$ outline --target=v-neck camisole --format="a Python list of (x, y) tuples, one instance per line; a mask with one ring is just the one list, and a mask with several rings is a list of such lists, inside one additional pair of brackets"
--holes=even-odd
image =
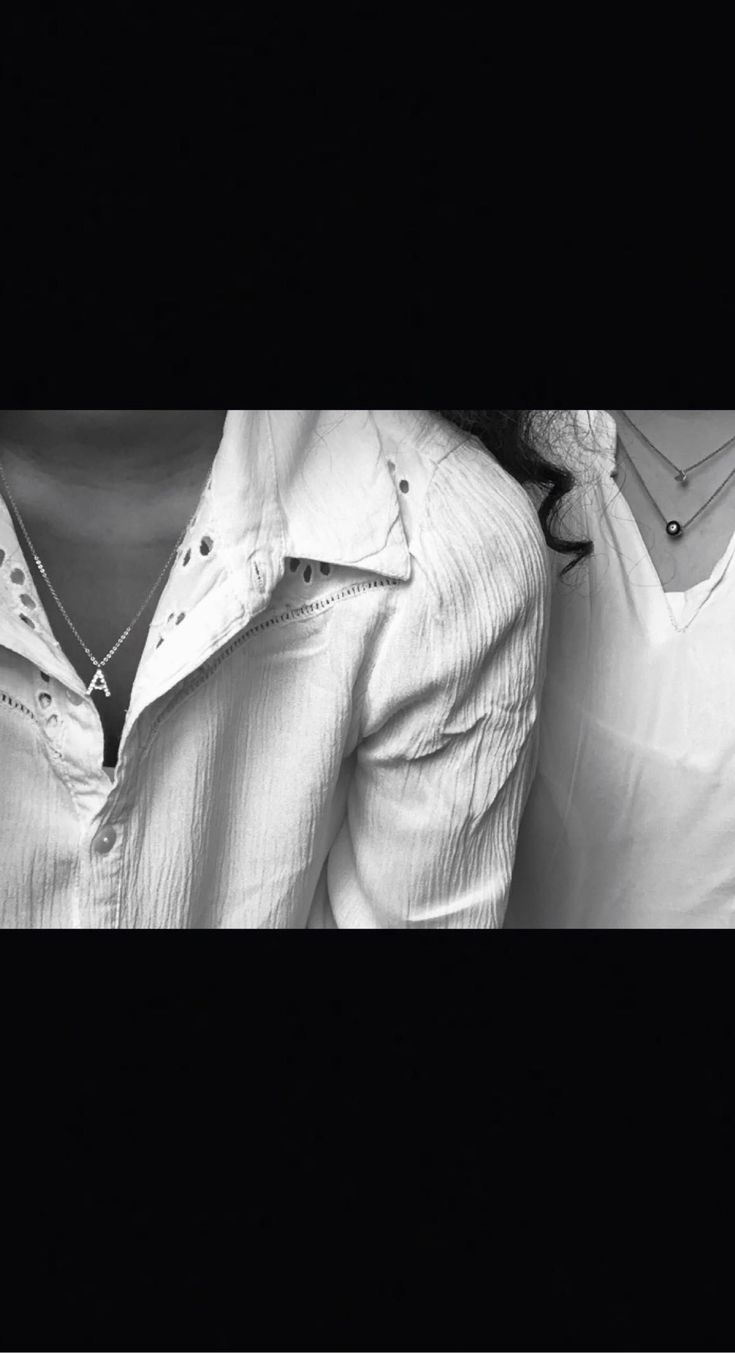
[(665, 593), (631, 509), (614, 478), (617, 431), (609, 414), (578, 414), (578, 441), (572, 449), (579, 478), (563, 526), (570, 538), (592, 538), (596, 553), (562, 579), (560, 557), (552, 555), (554, 579), (537, 772), (522, 820), (506, 924), (508, 928), (729, 928), (735, 926), (735, 678), (735, 534), (708, 578), (685, 592)]

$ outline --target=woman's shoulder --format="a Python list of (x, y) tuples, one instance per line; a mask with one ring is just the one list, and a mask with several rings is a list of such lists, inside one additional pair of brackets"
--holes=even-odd
[(548, 571), (545, 542), (536, 509), (527, 492), (478, 441), (436, 416), (416, 414), (386, 419), (377, 413), (376, 420), (403, 505), (405, 522), (410, 516), (408, 536), (411, 552), (422, 573), (431, 583), (432, 593), (452, 605), (462, 605), (481, 577), (492, 579), (493, 587), (510, 599), (543, 593)]

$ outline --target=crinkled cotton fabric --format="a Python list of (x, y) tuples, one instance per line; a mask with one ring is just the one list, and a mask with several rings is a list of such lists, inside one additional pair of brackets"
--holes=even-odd
[(684, 593), (665, 593), (632, 512), (615, 479), (617, 437), (615, 420), (604, 411), (577, 411), (577, 431), (566, 447), (578, 481), (563, 515), (565, 535), (592, 539), (596, 551), (564, 580), (555, 565), (537, 772), (522, 822), (506, 923), (507, 928), (732, 928), (735, 924), (735, 834), (732, 829), (735, 782), (735, 677), (733, 539), (708, 578)]
[(520, 815), (533, 774), (550, 583), (545, 545), (534, 507), (524, 491), (479, 445), (423, 411), (269, 411), (230, 411), (201, 501), (171, 568), (150, 625), (111, 780), (103, 768), (103, 730), (94, 702), (52, 633), (5, 503), (0, 499), (0, 924), (5, 928), (496, 928), (503, 922)]

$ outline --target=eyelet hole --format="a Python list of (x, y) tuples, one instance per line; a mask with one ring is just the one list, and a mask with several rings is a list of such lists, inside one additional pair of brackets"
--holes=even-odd
[(18, 584), (22, 584), (25, 580), (25, 575), (20, 568), (16, 568), (11, 571), (10, 578), (11, 582)]
[(208, 536), (204, 536), (200, 542), (200, 553), (206, 556), (211, 552), (213, 544), (212, 538)]
[(41, 670), (40, 675), (40, 676), (45, 682), (49, 682), (50, 678), (48, 674), (42, 671)]
[(164, 640), (163, 636), (161, 637), (160, 637), (155, 647), (158, 648), (163, 644)]
[(300, 560), (292, 558), (289, 562), (290, 571), (295, 572), (298, 568), (300, 564)]
[(35, 609), (36, 604), (32, 597), (25, 593), (20, 595), (20, 600), (22, 604), (31, 609)]
[(182, 612), (177, 616), (176, 621), (176, 625), (180, 624), (183, 620), (185, 617), (186, 613)]
[(399, 486), (400, 490), (404, 493), (407, 493), (409, 490), (409, 484), (407, 480), (401, 479)]
[(311, 581), (312, 573), (312, 569), (310, 564), (307, 564), (303, 576), (305, 582), (308, 583)]
[(191, 550), (192, 549), (188, 548), (183, 558), (182, 566), (186, 566), (190, 560), (191, 554)]
[(31, 628), (35, 629), (35, 626), (30, 618), (23, 613), (19, 618)]
[(320, 565), (320, 570), (323, 575), (328, 576), (331, 571), (331, 565), (327, 563), (322, 562)]
[(51, 695), (47, 692), (41, 692), (38, 697), (38, 701), (42, 708), (47, 708), (51, 704), (52, 700)]

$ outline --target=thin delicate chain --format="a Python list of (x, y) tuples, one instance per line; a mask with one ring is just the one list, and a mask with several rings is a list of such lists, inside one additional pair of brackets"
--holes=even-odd
[(24, 535), (39, 571), (47, 584), (58, 607), (73, 633), (98, 671), (108, 662), (128, 635), (147, 605), (180, 546), (195, 514), (187, 523), (150, 591), (132, 621), (102, 661), (98, 662), (80, 636), (59, 598), (33, 546), (20, 513), (8, 485), (1, 463), (0, 464), (0, 474), (8, 497), (13, 507)]
[[(726, 486), (735, 474), (734, 466), (726, 479), (694, 514), (686, 521), (681, 524), (681, 532), (690, 525), (709, 505), (713, 500)], [(656, 502), (651, 493), (632, 457), (628, 454), (628, 459), (649, 498), (666, 525), (668, 525), (669, 520)], [(627, 452), (622, 440), (618, 437), (618, 446)]]
[(680, 482), (684, 483), (689, 472), (704, 464), (735, 444), (735, 435), (713, 451), (693, 464), (682, 469), (674, 464), (633, 422), (623, 410), (616, 411), (634, 433), (653, 451), (672, 468), (677, 471), (676, 477)]

